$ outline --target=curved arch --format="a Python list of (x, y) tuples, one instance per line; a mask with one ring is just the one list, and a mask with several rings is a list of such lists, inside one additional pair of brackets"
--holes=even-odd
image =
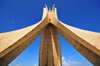
[(35, 40), (44, 29), (47, 25), (49, 23), (48, 20), (48, 13), (46, 12), (48, 12), (47, 8), (48, 7), (44, 8), (43, 13), (43, 17), (41, 21), (36, 24), (22, 29), (14, 31), (3, 33), (0, 34), (0, 39), (1, 37), (0, 44), (0, 66), (6, 66), (13, 60), (22, 52)]
[(80, 53), (88, 60), (94, 65), (96, 66), (100, 65), (100, 33), (93, 32), (80, 29), (67, 25), (58, 20), (52, 12), (52, 22), (51, 22), (55, 27), (56, 29), (68, 42)]

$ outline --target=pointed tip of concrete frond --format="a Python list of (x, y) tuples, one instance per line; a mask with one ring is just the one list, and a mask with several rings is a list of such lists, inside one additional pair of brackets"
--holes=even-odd
[(47, 9), (48, 10), (46, 3), (45, 6)]
[(47, 5), (45, 4), (46, 9), (47, 7)]
[(53, 11), (54, 9), (55, 3), (52, 8)]
[(55, 5), (54, 3), (53, 7), (53, 9)]

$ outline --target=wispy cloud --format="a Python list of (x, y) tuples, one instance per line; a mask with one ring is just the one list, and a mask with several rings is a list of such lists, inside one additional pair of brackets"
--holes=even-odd
[(62, 66), (70, 66), (81, 65), (82, 66), (83, 64), (79, 62), (68, 60), (70, 61), (65, 61), (65, 57), (62, 57)]
[(37, 64), (33, 65), (36, 66), (36, 65)]
[(18, 65), (16, 62), (15, 66), (19, 66), (21, 65)]
[(11, 22), (14, 24), (16, 22)]
[(62, 57), (62, 61), (66, 60), (65, 59), (65, 57)]
[(67, 63), (69, 62), (63, 61), (63, 63), (61, 63), (65, 66), (71, 66)]
[(72, 56), (70, 56), (70, 59), (72, 59)]

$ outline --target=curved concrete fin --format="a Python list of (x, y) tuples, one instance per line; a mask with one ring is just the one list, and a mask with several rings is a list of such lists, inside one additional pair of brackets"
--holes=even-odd
[[(1, 39), (0, 42), (0, 53), (1, 53), (7, 48), (15, 43), (23, 37), (26, 36), (27, 38), (27, 34), (33, 30), (39, 23), (34, 25), (33, 25), (29, 27), (18, 30), (9, 32), (3, 33), (0, 34)], [(0, 56), (1, 56), (1, 55), (0, 54)]]
[(53, 15), (54, 15), (56, 19), (58, 19), (57, 14), (57, 8), (53, 7), (56, 5), (54, 4), (52, 8)]
[(61, 25), (59, 29), (63, 30), (65, 33), (69, 35), (74, 39), (81, 43), (85, 46), (99, 55), (100, 55), (100, 33), (93, 32), (80, 29), (67, 25), (59, 21), (58, 20), (59, 24), (61, 24), (63, 27), (61, 29)]
[[(99, 55), (100, 55), (100, 33), (93, 32), (80, 29), (67, 25), (63, 23), (56, 19), (56, 18), (53, 14), (52, 17), (52, 22), (51, 23), (56, 26), (56, 27), (64, 32), (64, 33), (69, 35), (74, 39), (81, 43), (85, 46)], [(93, 49), (94, 48), (96, 49)]]
[(100, 33), (93, 32), (80, 29), (67, 25), (59, 21), (54, 15), (53, 13), (52, 15), (52, 19), (51, 23), (55, 26), (56, 29), (68, 42), (78, 51), (86, 58), (93, 64), (97, 66), (100, 65)]
[[(87, 42), (94, 47), (99, 50), (100, 50), (100, 33), (93, 32), (80, 29), (73, 27), (70, 26), (60, 22), (60, 23), (64, 25), (64, 27), (65, 27), (77, 36), (81, 38), (77, 39), (79, 38), (72, 36), (73, 38), (81, 43), (83, 43), (78, 39), (82, 39), (86, 42)], [(91, 48), (90, 47), (88, 44), (84, 45), (88, 47), (86, 48), (90, 48), (91, 50), (94, 50)]]
[[(45, 14), (43, 13), (44, 18), (39, 22), (36, 24), (22, 29), (14, 31), (4, 33), (0, 33), (0, 60), (3, 59), (6, 63), (7, 64), (8, 64), (14, 59), (23, 51), (35, 40), (44, 29), (47, 25), (49, 23), (48, 20), (48, 15), (45, 9)], [(13, 58), (11, 58), (12, 55)]]
[(45, 3), (45, 8), (43, 8), (43, 14), (42, 18), (43, 20), (46, 16), (48, 12), (48, 9), (46, 4)]

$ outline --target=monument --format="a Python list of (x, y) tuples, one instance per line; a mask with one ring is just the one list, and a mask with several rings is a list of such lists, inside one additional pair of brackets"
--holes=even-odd
[(71, 45), (80, 53), (95, 66), (100, 66), (100, 33), (93, 32), (80, 29), (67, 25), (58, 20), (57, 15), (57, 10), (53, 5), (52, 11), (50, 8), (48, 11), (47, 5), (43, 10), (43, 16), (41, 21), (31, 26), (21, 29), (9, 32), (1, 33), (0, 34), (0, 66), (6, 66), (11, 62), (20, 54), (39, 36), (39, 34), (42, 33), (40, 45), (39, 58), (39, 66), (62, 66), (61, 53), (60, 43), (58, 33), (59, 32)]

